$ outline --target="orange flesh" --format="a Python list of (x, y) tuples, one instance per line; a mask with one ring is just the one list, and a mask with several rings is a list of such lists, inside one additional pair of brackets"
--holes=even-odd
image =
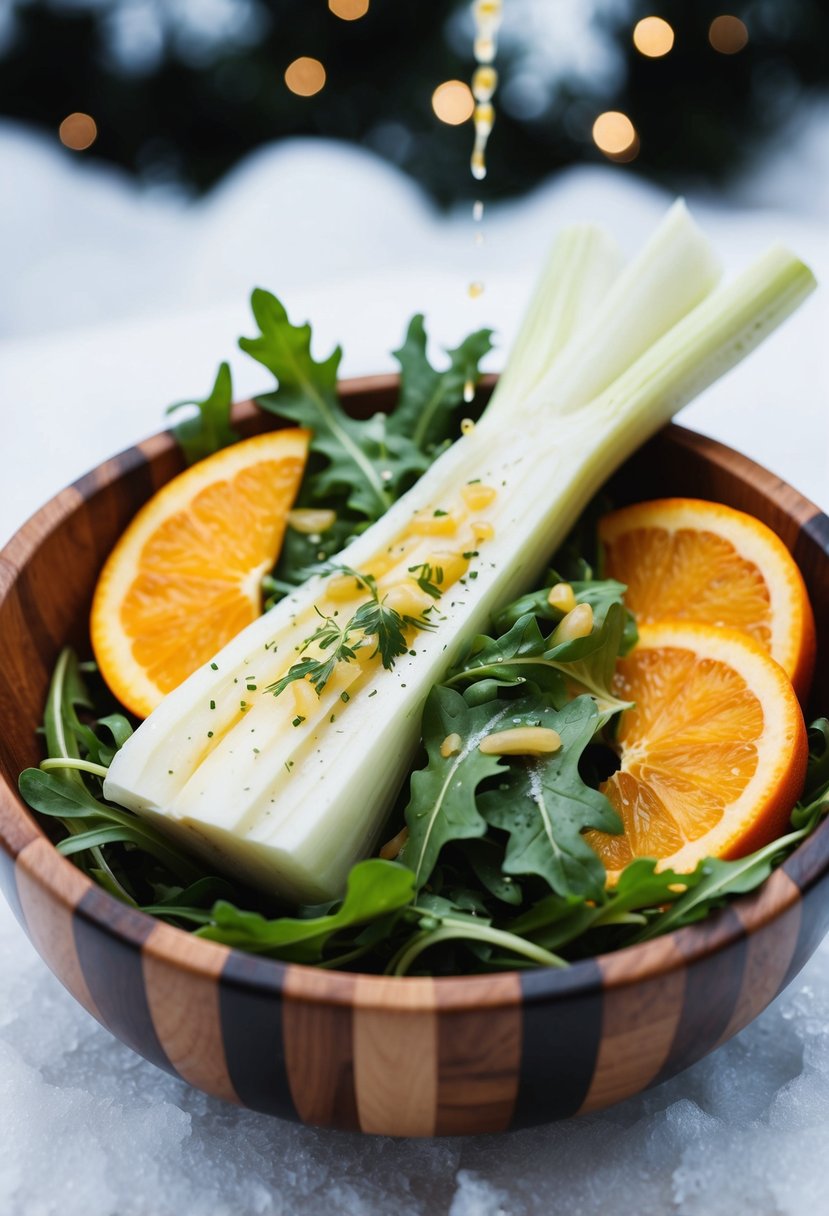
[(159, 701), (256, 618), (261, 612), (260, 578), (271, 569), (281, 549), (288, 513), (295, 499), (305, 466), (308, 434), (294, 429), (248, 440), (215, 454), (168, 483), (141, 511), (119, 541), (104, 568), (94, 598), (91, 622), (93, 647), (104, 678), (121, 701), (139, 716), (147, 716)]
[(697, 840), (720, 822), (728, 805), (737, 799), (758, 766), (756, 743), (763, 730), (763, 712), (759, 701), (738, 674), (723, 663), (708, 659), (699, 660), (690, 650), (662, 649), (634, 654), (620, 665), (619, 696), (636, 696), (637, 707), (623, 714), (618, 738), (623, 766), (602, 788), (623, 820), (624, 835), (605, 839), (601, 852), (608, 869), (620, 869), (636, 856), (665, 857), (677, 852), (686, 842)]
[(710, 531), (682, 528), (672, 533), (660, 527), (637, 528), (617, 538), (607, 549), (607, 571), (610, 577), (622, 577), (629, 587), (624, 600), (639, 621), (648, 622), (660, 619), (690, 620), (739, 629), (770, 650), (771, 600), (764, 577), (755, 563), (741, 556), (729, 540)]

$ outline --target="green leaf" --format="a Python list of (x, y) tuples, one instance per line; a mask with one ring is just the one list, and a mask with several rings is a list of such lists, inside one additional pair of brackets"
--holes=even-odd
[(583, 783), (578, 767), (581, 754), (592, 739), (600, 721), (595, 704), (589, 697), (579, 697), (561, 710), (525, 708), (521, 701), (510, 705), (509, 723), (538, 725), (556, 730), (563, 741), (559, 752), (516, 762), (497, 787), (482, 794), (477, 803), (487, 823), (510, 834), (503, 870), (512, 875), (534, 874), (544, 879), (555, 893), (604, 901), (605, 868), (581, 833), (588, 827), (614, 833), (621, 830), (621, 822), (606, 797)]
[(544, 587), (520, 597), (502, 609), (495, 619), (496, 631), (503, 633), (510, 629), (520, 617), (530, 614), (538, 619), (558, 623), (564, 613), (549, 604), (548, 599), (549, 589), (558, 583), (570, 581), (577, 603), (588, 603), (593, 607), (595, 624), (601, 626), (612, 603), (624, 605), (625, 585), (613, 579), (597, 580), (567, 580), (555, 570), (549, 570)]
[(808, 728), (809, 754), (805, 786), (801, 801), (805, 801), (814, 797), (829, 785), (829, 719), (822, 717), (811, 723)]
[(292, 325), (281, 302), (269, 292), (256, 288), (250, 302), (261, 333), (256, 338), (240, 338), (239, 346), (271, 371), (279, 382), (276, 391), (259, 399), (260, 407), (312, 430), (311, 450), (326, 459), (323, 470), (309, 474), (304, 488), (310, 499), (328, 501), (332, 494), (344, 493), (350, 511), (371, 521), (381, 517), (395, 499), (395, 484), (411, 472), (414, 476), (423, 470), (422, 456), (407, 437), (387, 437), (385, 415), (379, 414), (368, 420), (353, 420), (342, 409), (337, 398), (337, 378), (342, 352), (338, 346), (325, 361), (317, 362), (311, 354), (311, 325)]
[(489, 699), (498, 688), (516, 687), (531, 681), (548, 694), (552, 703), (559, 708), (568, 701), (565, 680), (559, 665), (550, 662), (545, 658), (549, 642), (544, 638), (534, 615), (521, 616), (505, 635), (494, 639), (481, 634), (473, 639), (466, 654), (445, 682), (451, 687), (472, 682), (486, 681), (488, 685)]
[[(41, 813), (62, 819), (73, 819), (91, 816), (109, 816), (109, 809), (91, 795), (82, 780), (66, 780), (68, 770), (45, 772), (36, 768), (28, 768), (21, 773), (18, 782), (21, 795), (29, 806)], [(114, 812), (112, 818), (126, 812)]]
[[(476, 806), (476, 790), (481, 781), (502, 771), (503, 766), (497, 757), (485, 755), (479, 751), (479, 743), (510, 711), (510, 705), (497, 703), (471, 708), (461, 695), (449, 688), (438, 686), (429, 694), (423, 714), (423, 739), (429, 759), (426, 767), (412, 774), (410, 800), (404, 813), (410, 834), (399, 860), (414, 872), (418, 889), (428, 881), (443, 846), (451, 841), (484, 836), (487, 826)], [(453, 733), (461, 737), (457, 754), (443, 757), (440, 746)]]
[(731, 861), (710, 858), (703, 860), (692, 874), (680, 876), (679, 880), (688, 884), (689, 889), (633, 939), (638, 943), (700, 920), (722, 905), (729, 897), (748, 893), (754, 890), (766, 880), (778, 862), (811, 831), (812, 824), (776, 840), (744, 858)]
[(485, 838), (468, 840), (463, 845), (463, 851), (469, 862), (475, 876), (487, 892), (502, 902), (516, 907), (522, 903), (523, 895), (521, 886), (510, 875), (503, 873), (503, 848), (493, 840)]
[(631, 702), (621, 700), (613, 694), (613, 682), (618, 658), (622, 652), (626, 626), (626, 610), (618, 603), (610, 603), (603, 622), (586, 637), (555, 645), (545, 653), (545, 661), (557, 667), (564, 672), (570, 682), (594, 698), (600, 712), (606, 718), (631, 706)]
[(413, 901), (414, 881), (410, 871), (397, 863), (371, 858), (357, 864), (350, 870), (345, 897), (337, 911), (323, 916), (305, 919), (284, 917), (268, 920), (257, 913), (245, 912), (224, 901), (218, 902), (213, 909), (211, 925), (198, 930), (199, 936), (253, 953), (270, 955), (287, 961), (313, 963), (322, 959), (325, 946), (334, 935), (400, 911)]
[(185, 407), (196, 407), (197, 413), (173, 424), (173, 432), (184, 453), (186, 461), (190, 465), (238, 441), (240, 437), (230, 424), (233, 389), (230, 366), (224, 361), (219, 367), (212, 389), (206, 398), (202, 400), (176, 402), (169, 406), (165, 412), (169, 415)]
[(400, 393), (398, 403), (388, 420), (387, 428), (389, 432), (410, 438), (421, 452), (429, 453), (453, 437), (455, 410), (464, 403), (465, 384), (477, 385), (480, 375), (479, 362), (492, 348), (492, 330), (483, 329), (471, 334), (457, 347), (447, 351), (450, 361), (448, 369), (440, 372), (431, 366), (426, 353), (427, 342), (423, 314), (416, 314), (411, 320), (402, 346), (393, 353), (400, 365)]
[(618, 601), (607, 604), (604, 618), (587, 637), (552, 645), (555, 639), (545, 639), (535, 617), (529, 614), (520, 617), (503, 637), (493, 639), (482, 635), (473, 639), (470, 649), (448, 678), (447, 684), (452, 687), (474, 681), (493, 681), (502, 687), (514, 687), (530, 680), (547, 694), (553, 705), (560, 707), (567, 701), (568, 685), (576, 686), (575, 693), (585, 692), (592, 696), (605, 719), (630, 706), (630, 702), (620, 700), (613, 693), (612, 684), (625, 630), (625, 610)]

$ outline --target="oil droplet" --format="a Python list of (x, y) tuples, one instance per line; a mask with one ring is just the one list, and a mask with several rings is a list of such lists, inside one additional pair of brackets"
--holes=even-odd
[(480, 200), (476, 200), (473, 204), (472, 213), (473, 221), (479, 223), (482, 221), (484, 213), (484, 203)]
[(473, 0), (472, 6), (475, 29), (473, 49), (476, 66), (472, 81), (472, 92), (476, 102), (474, 113), (475, 138), (470, 164), (473, 177), (480, 181), (486, 177), (486, 146), (494, 124), (495, 112), (491, 102), (498, 84), (498, 74), (492, 66), (497, 50), (497, 34), (502, 20), (502, 0)]
[(491, 101), (498, 83), (498, 75), (495, 69), (488, 65), (481, 65), (475, 71), (472, 81), (472, 90), (473, 96), (478, 103), (485, 103)]
[(483, 282), (479, 281), (472, 281), (467, 288), (467, 293), (470, 299), (478, 299), (484, 292), (485, 288)]
[[(469, 404), (473, 401), (475, 393), (475, 384), (471, 378), (466, 380), (463, 389), (463, 399), (465, 403)], [(464, 427), (464, 423), (469, 420), (464, 419), (461, 424), (462, 432)]]
[[(469, 435), (475, 430), (475, 424), (473, 420), (469, 418), (464, 418), (461, 422), (460, 427), (462, 435)], [(471, 393), (468, 398), (466, 394), (466, 385), (464, 391), (464, 398), (467, 403), (471, 402), (474, 392), (474, 386), (468, 381), (467, 384), (471, 389)]]

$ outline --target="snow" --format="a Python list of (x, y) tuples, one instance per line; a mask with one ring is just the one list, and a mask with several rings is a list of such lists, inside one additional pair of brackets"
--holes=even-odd
[[(639, 243), (670, 200), (616, 167), (577, 169), (549, 181), (526, 199), (487, 210), (483, 255), (473, 247), (468, 210), (440, 217), (410, 183), (373, 156), (337, 145), (299, 141), (261, 150), (202, 203), (143, 193), (114, 171), (72, 157), (7, 123), (0, 126), (0, 266), (0, 386), (9, 426), (0, 453), (0, 541), (56, 489), (108, 455), (158, 427), (164, 404), (207, 390), (219, 359), (231, 357), (239, 396), (264, 386), (259, 367), (233, 351), (236, 335), (251, 331), (246, 297), (256, 282), (279, 291), (293, 316), (314, 321), (319, 353), (343, 341), (346, 374), (385, 370), (412, 311), (423, 310), (436, 345), (450, 345), (473, 326), (495, 325), (503, 349), (516, 329), (523, 299), (551, 234), (564, 222), (592, 217), (607, 223), (627, 250)], [(829, 1120), (829, 944), (767, 1013), (706, 1061), (661, 1088), (600, 1115), (496, 1138), (400, 1143), (307, 1129), (223, 1106), (157, 1071), (103, 1032), (52, 979), (3, 905), (0, 911), (0, 1208), (4, 1216), (219, 1216), (233, 1214), (363, 1216), (592, 1214), (622, 1208), (642, 1216), (728, 1216), (745, 1211), (792, 1216), (825, 1210), (823, 1157)], [(747, 451), (825, 506), (829, 505), (829, 374), (825, 351), (829, 304), (817, 296), (781, 334), (688, 410), (683, 420)], [(829, 196), (829, 143), (823, 111), (764, 168), (729, 201), (709, 196), (689, 200), (732, 269), (782, 238), (829, 279), (829, 239), (818, 203)], [(484, 298), (470, 303), (464, 288), (472, 277), (486, 281)], [(809, 165), (809, 189), (800, 186), (800, 163)]]

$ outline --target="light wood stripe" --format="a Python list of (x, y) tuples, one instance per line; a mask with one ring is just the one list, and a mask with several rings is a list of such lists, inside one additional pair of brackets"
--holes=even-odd
[(451, 988), (440, 983), (435, 986), (438, 1004), (438, 1083), (435, 1134), (443, 1135), (492, 1133), (505, 1130), (513, 1117), (518, 1090), (521, 1056), (523, 1017), (520, 982), (516, 973), (464, 979), (464, 989), (470, 1008), (462, 1011), (442, 1008), (451, 998)]
[(351, 1005), (357, 980), (356, 975), (332, 973), (301, 967), (289, 967), (284, 980), (282, 1021), (287, 1076), (292, 1098), (299, 1118), (307, 1124), (351, 1130), (359, 1129), (355, 1092)]
[(204, 941), (159, 922), (153, 929), (142, 949), (142, 969), (148, 1007), (156, 1035), (170, 1063), (184, 1080), (198, 1088), (235, 1104), (240, 1101), (229, 1075), (221, 1028), (218, 981), (229, 952), (226, 947)]
[(626, 950), (600, 958), (599, 963), (605, 986), (602, 1005), (602, 1034), (592, 1081), (579, 1113), (599, 1109), (637, 1093), (652, 1082), (665, 1064), (677, 1030), (683, 1006), (687, 971), (685, 961), (671, 937), (654, 940), (636, 963), (635, 954)]
[(801, 925), (803, 905), (798, 886), (779, 868), (767, 880), (751, 900), (734, 904), (734, 909), (749, 934), (747, 941), (747, 953), (742, 985), (734, 1011), (719, 1041), (725, 1042), (763, 1011), (779, 992), (795, 954)]
[(355, 1086), (359, 1124), (363, 1132), (398, 1136), (432, 1136), (436, 1131), (438, 1083), (438, 1034), (434, 980), (427, 978), (397, 979), (358, 976), (354, 991), (353, 1031)]
[(59, 856), (49, 841), (41, 837), (28, 844), (18, 856), (15, 877), (21, 906), (30, 938), (37, 951), (64, 986), (86, 1010), (103, 1023), (103, 1019), (90, 992), (78, 957), (73, 926), (74, 909), (91, 886), (91, 882), (73, 865)]

